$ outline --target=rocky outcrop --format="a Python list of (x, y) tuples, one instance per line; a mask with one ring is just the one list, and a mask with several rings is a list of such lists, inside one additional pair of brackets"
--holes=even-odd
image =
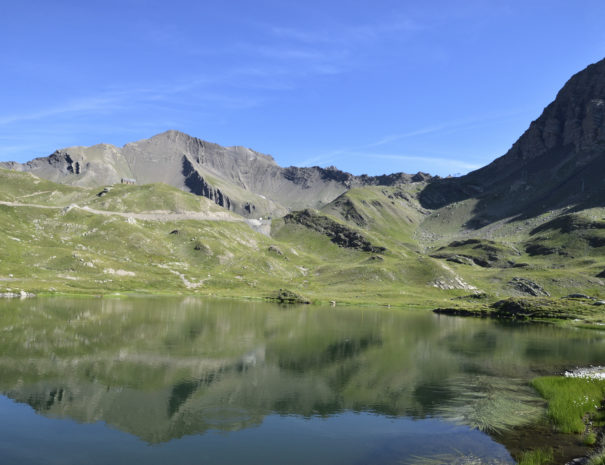
[(509, 281), (508, 285), (516, 291), (524, 295), (528, 295), (538, 297), (548, 297), (550, 294), (538, 284), (528, 279), (520, 277), (514, 277)]
[[(186, 156), (182, 158), (182, 173), (185, 179), (184, 181), (186, 185), (192, 193), (205, 197), (215, 202), (216, 204), (229, 210), (233, 209), (231, 200), (218, 189), (213, 187), (206, 182), (199, 172), (195, 170), (193, 166)], [(246, 204), (243, 208), (250, 212), (250, 204)]]
[(274, 295), (266, 297), (266, 300), (286, 304), (310, 304), (309, 300), (289, 290), (285, 289), (279, 289)]
[(476, 265), (486, 268), (492, 268), (496, 267), (503, 268), (509, 268), (515, 266), (515, 262), (506, 258), (510, 255), (520, 255), (517, 251), (508, 248), (494, 241), (482, 239), (467, 239), (452, 242), (446, 246), (438, 248), (436, 252), (429, 255), (433, 258), (444, 259), (451, 262), (469, 265)]
[(530, 233), (531, 236), (543, 232), (557, 230), (563, 233), (570, 233), (576, 231), (581, 231), (595, 229), (605, 229), (605, 221), (597, 220), (592, 221), (580, 216), (572, 214), (564, 215), (547, 222), (533, 229)]
[(336, 208), (337, 208), (342, 216), (342, 218), (349, 222), (353, 223), (360, 227), (367, 226), (367, 221), (363, 216), (356, 208), (353, 202), (347, 197), (343, 195), (334, 200), (331, 204)]
[(30, 293), (23, 290), (19, 290), (21, 291), (14, 291), (16, 292), (9, 291), (2, 293), (0, 293), (0, 298), (8, 298), (10, 299), (15, 298), (19, 298), (21, 299), (34, 297), (37, 296), (33, 293)]
[(327, 236), (334, 243), (341, 247), (356, 249), (368, 252), (377, 253), (382, 253), (386, 251), (385, 247), (376, 246), (372, 244), (361, 234), (327, 217), (315, 213), (307, 209), (305, 210), (291, 213), (285, 216), (284, 220), (286, 224), (298, 224)]

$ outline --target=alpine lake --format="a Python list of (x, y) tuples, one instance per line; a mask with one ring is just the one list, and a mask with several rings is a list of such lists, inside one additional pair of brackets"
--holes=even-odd
[(558, 435), (546, 421), (545, 403), (528, 383), (535, 376), (560, 373), (569, 368), (602, 364), (605, 359), (605, 337), (599, 331), (436, 315), (427, 310), (307, 306), (283, 306), (268, 303), (180, 297), (76, 298), (55, 297), (0, 301), (0, 462), (8, 464), (423, 464), (514, 464), (519, 451), (544, 444), (572, 457), (585, 452), (585, 447), (575, 435)]

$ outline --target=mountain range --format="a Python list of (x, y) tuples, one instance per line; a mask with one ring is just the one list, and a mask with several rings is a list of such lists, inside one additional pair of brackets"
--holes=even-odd
[(312, 299), (382, 303), (444, 301), (470, 294), (496, 297), (521, 295), (544, 296), (581, 292), (604, 298), (605, 256), (605, 59), (574, 75), (506, 154), (480, 169), (461, 177), (439, 178), (423, 173), (355, 176), (332, 167), (279, 167), (272, 157), (241, 147), (222, 147), (173, 130), (120, 147), (104, 144), (87, 147), (69, 147), (26, 163), (0, 162), (2, 229), (0, 233), (0, 275), (10, 289), (112, 292), (119, 291), (178, 290), (235, 295), (266, 295), (270, 290), (287, 287)]
[(332, 167), (326, 169), (318, 167), (303, 168), (293, 167), (281, 168), (272, 157), (243, 147), (224, 147), (195, 138), (178, 131), (170, 130), (147, 139), (127, 144), (121, 148), (106, 144), (100, 144), (90, 147), (74, 147), (58, 150), (49, 156), (35, 159), (25, 164), (11, 162), (0, 163), (0, 167), (28, 172), (52, 181), (76, 186), (93, 187), (119, 183), (123, 179), (133, 180), (139, 184), (164, 183), (194, 194), (206, 197), (225, 208), (247, 217), (270, 216), (282, 216), (289, 211), (304, 208), (320, 208), (351, 188), (369, 185), (393, 185), (397, 183), (419, 181), (432, 178), (427, 174), (419, 173), (413, 176), (402, 173), (376, 177), (364, 176), (355, 176)]

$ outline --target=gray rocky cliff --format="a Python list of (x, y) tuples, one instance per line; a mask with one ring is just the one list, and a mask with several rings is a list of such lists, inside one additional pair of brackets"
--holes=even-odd
[(564, 207), (579, 208), (605, 205), (605, 81), (605, 59), (588, 67), (571, 78), (558, 93), (555, 100), (545, 108), (540, 117), (533, 122), (507, 153), (486, 166), (459, 178), (435, 180), (419, 196), (425, 208), (439, 208), (465, 199), (476, 198), (480, 200), (475, 210), (476, 227), (498, 219), (514, 216), (530, 216), (552, 209)]

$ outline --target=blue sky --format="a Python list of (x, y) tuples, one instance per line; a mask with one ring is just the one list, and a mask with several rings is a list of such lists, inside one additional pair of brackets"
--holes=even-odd
[(26, 161), (66, 146), (108, 143), (120, 146), (173, 128), (222, 145), (243, 145), (274, 156), (281, 166), (333, 165), (356, 174), (425, 171), (441, 175), (469, 172), (504, 154), (572, 74), (605, 57), (604, 0), (496, 1), (314, 0), (194, 1), (168, 0), (40, 1), (3, 2), (0, 23), (0, 160)]

